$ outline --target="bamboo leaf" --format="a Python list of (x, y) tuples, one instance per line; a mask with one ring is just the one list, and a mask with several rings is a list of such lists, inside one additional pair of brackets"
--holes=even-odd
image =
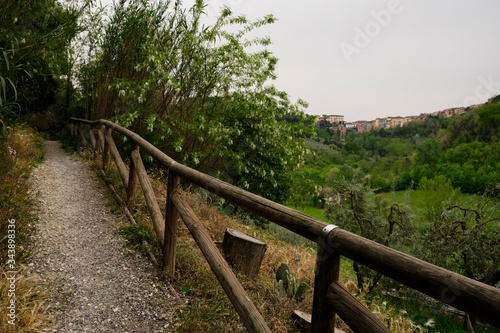
[(7, 55), (7, 52), (5, 51), (3, 51), (3, 54), (5, 61), (7, 69), (7, 71), (10, 71), (10, 67), (9, 62)]
[(7, 79), (11, 85), (13, 90), (14, 90), (14, 100), (17, 101), (17, 90), (14, 84), (11, 80), (12, 79), (8, 78)]

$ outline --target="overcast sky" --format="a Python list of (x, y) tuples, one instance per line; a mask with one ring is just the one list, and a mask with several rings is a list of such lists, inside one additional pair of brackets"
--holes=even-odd
[(279, 89), (287, 91), (295, 101), (299, 97), (309, 102), (308, 114), (342, 114), (347, 121), (370, 120), (378, 117), (415, 115), (432, 112), (452, 107), (468, 105), (486, 101), (490, 97), (500, 93), (500, 0), (317, 0), (309, 1), (283, 0), (211, 0), (206, 12), (212, 17), (225, 5), (230, 6), (234, 12), (244, 14), (249, 18), (261, 17), (272, 13), (279, 21), (259, 29), (261, 35), (269, 35), (274, 43), (269, 48), (279, 60), (277, 70), (278, 78), (274, 83)]
[(290, 93), (294, 99), (299, 97), (309, 102), (308, 114), (343, 114), (347, 121), (368, 120), (378, 117), (429, 113), (451, 107), (468, 105), (481, 102), (500, 92), (500, 1), (496, 0), (319, 0), (308, 1), (282, 0), (219, 0), (210, 2), (209, 15), (214, 15), (223, 3), (229, 6), (236, 12), (255, 18), (272, 13), (279, 21), (260, 30), (263, 35), (269, 35), (274, 43), (269, 49), (279, 58), (277, 87)]

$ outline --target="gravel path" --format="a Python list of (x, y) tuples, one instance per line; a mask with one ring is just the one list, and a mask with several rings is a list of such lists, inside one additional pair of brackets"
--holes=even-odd
[(60, 148), (60, 143), (48, 140), (45, 144), (46, 154), (46, 161), (32, 172), (32, 181), (39, 192), (40, 208), (37, 231), (33, 237), (31, 267), (46, 284), (53, 298), (52, 309), (49, 313), (57, 327), (51, 332), (161, 332), (174, 330), (171, 320), (174, 308), (181, 306), (183, 301), (170, 286), (162, 284), (158, 278), (158, 274), (145, 256), (124, 247), (125, 241), (117, 232), (121, 223), (105, 204), (108, 200), (105, 188), (86, 162), (79, 158), (73, 157)]

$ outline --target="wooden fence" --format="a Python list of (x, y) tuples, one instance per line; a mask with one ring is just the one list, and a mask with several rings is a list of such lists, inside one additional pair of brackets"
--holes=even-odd
[[(98, 150), (102, 152), (103, 170), (107, 169), (111, 153), (127, 192), (127, 206), (129, 211), (133, 211), (138, 183), (141, 185), (159, 242), (163, 250), (163, 267), (172, 274), (175, 270), (176, 236), (178, 216), (182, 218), (249, 332), (271, 332), (267, 325), (183, 196), (178, 188), (181, 178), (219, 196), (236, 205), (284, 227), (318, 244), (311, 329), (313, 333), (334, 332), (335, 314), (339, 315), (354, 332), (391, 332), (384, 324), (339, 283), (340, 257), (344, 256), (370, 268), (444, 303), (452, 306), (495, 326), (500, 326), (500, 289), (476, 281), (392, 249), (249, 192), (178, 163), (135, 133), (107, 120), (90, 121), (71, 117), (70, 129), (73, 136), (78, 136), (84, 145), (93, 148), (96, 157)], [(139, 148), (169, 170), (166, 205), (166, 218), (163, 217), (139, 153)], [(128, 172), (112, 138), (112, 130), (124, 136), (132, 142)]]

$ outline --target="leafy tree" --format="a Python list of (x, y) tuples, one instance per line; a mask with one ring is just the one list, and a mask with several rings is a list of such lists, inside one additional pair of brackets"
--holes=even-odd
[[(325, 215), (335, 224), (347, 230), (385, 245), (401, 249), (408, 246), (411, 230), (408, 217), (403, 207), (396, 204), (391, 205), (387, 208), (385, 203), (376, 202), (373, 191), (364, 178), (364, 174), (357, 170), (345, 165), (331, 170), (327, 182), (332, 188)], [(361, 290), (366, 289), (370, 292), (375, 288), (382, 277), (382, 275), (354, 262), (353, 267), (356, 273), (358, 286)]]
[(56, 103), (58, 90), (62, 85), (61, 76), (67, 73), (67, 65), (66, 48), (79, 29), (77, 23), (80, 9), (65, 7), (55, 0), (32, 1), (28, 0), (3, 0), (0, 6), (0, 70), (2, 97), (1, 112), (3, 116), (14, 117), (24, 116), (44, 111)]
[(439, 157), (439, 145), (437, 141), (433, 139), (429, 139), (421, 143), (417, 146), (417, 164), (425, 165), (425, 164), (429, 165), (432, 170), (436, 164)]
[(424, 259), (478, 281), (491, 285), (497, 285), (500, 281), (500, 216), (499, 212), (500, 202), (500, 186), (485, 192), (481, 198), (461, 204), (450, 204), (437, 218), (427, 234), (422, 249), (426, 250), (423, 255)]
[[(307, 104), (300, 100), (295, 104), (291, 103), (286, 93), (275, 88), (269, 81), (276, 78), (275, 69), (277, 60), (268, 50), (248, 51), (248, 47), (266, 47), (270, 42), (269, 37), (246, 39), (246, 35), (255, 29), (275, 21), (271, 15), (251, 22), (243, 16), (234, 16), (229, 8), (224, 9), (213, 25), (207, 26), (202, 24), (206, 4), (200, 0), (188, 11), (183, 9), (180, 2), (164, 2), (150, 3), (140, 0), (118, 2), (110, 22), (105, 31), (96, 60), (89, 63), (89, 72), (97, 73), (92, 118), (111, 118), (126, 127), (138, 132), (173, 158), (198, 169), (225, 177), (252, 191), (276, 200), (285, 200), (289, 195), (293, 178), (290, 173), (303, 165), (307, 148), (302, 137), (313, 135), (313, 124), (303, 111)], [(225, 31), (228, 26), (234, 27), (233, 32)]]

